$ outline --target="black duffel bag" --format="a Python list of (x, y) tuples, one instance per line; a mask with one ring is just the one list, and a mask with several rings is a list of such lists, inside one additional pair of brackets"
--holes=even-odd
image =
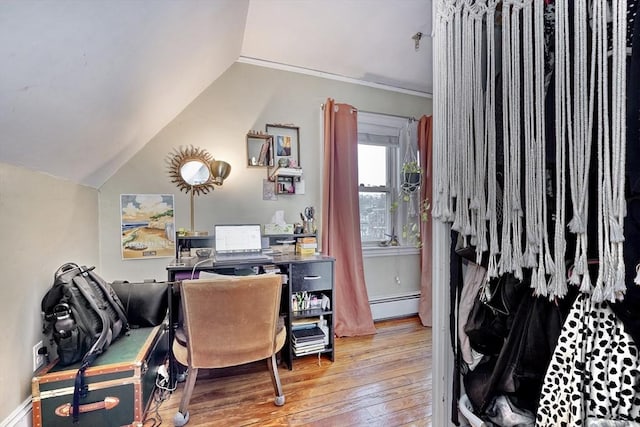
[(146, 280), (142, 282), (115, 281), (110, 284), (123, 304), (127, 318), (131, 327), (145, 327), (160, 325), (166, 317), (168, 308), (168, 282), (157, 282), (154, 280)]

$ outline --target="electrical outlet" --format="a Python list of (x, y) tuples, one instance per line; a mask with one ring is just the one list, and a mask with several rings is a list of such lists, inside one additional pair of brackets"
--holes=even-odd
[(397, 285), (400, 285), (401, 283), (400, 277), (397, 274), (395, 277), (395, 281)]
[(35, 345), (34, 344), (32, 351), (33, 351), (32, 356), (33, 354), (33, 371), (35, 371), (45, 363), (45, 358), (44, 354), (40, 354), (40, 349), (43, 348), (43, 343), (44, 342), (40, 341)]

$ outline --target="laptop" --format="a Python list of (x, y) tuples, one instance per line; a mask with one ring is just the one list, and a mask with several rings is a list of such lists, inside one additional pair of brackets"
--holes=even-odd
[(214, 225), (214, 258), (215, 262), (263, 261), (272, 261), (272, 257), (262, 253), (261, 225), (257, 224), (237, 224), (233, 225)]

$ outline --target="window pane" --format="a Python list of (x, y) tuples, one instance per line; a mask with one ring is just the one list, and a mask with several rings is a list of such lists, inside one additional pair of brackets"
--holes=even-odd
[(387, 239), (386, 235), (388, 228), (388, 209), (387, 198), (388, 194), (384, 192), (359, 192), (360, 212), (360, 224), (361, 238), (362, 242), (382, 241)]
[(358, 146), (358, 181), (360, 185), (369, 186), (387, 186), (387, 147), (383, 146), (368, 145), (360, 143)]

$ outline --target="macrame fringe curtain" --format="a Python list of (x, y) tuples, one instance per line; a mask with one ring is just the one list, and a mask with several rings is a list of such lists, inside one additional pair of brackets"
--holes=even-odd
[[(565, 297), (568, 283), (591, 295), (594, 302), (622, 300), (625, 292), (623, 250), (623, 224), (626, 213), (624, 190), (625, 153), (626, 27), (627, 0), (554, 0), (555, 26), (553, 65), (555, 89), (553, 143), (549, 153), (545, 123), (545, 2), (541, 0), (437, 0), (434, 33), (434, 187), (432, 215), (434, 219), (448, 223), (476, 248), (477, 261), (488, 255), (487, 276), (495, 277), (510, 273), (520, 280), (528, 270), (534, 294), (552, 299)], [(587, 268), (588, 239), (587, 231), (589, 224), (597, 225), (598, 270), (594, 281)], [(546, 176), (548, 158), (554, 158), (555, 184), (550, 188)], [(589, 203), (597, 203), (597, 218), (587, 217)], [(554, 206), (547, 206), (546, 193), (554, 193)], [(589, 187), (590, 173), (594, 174), (597, 188)], [(592, 155), (599, 165), (592, 169)], [(589, 201), (589, 191), (598, 196)], [(495, 83), (498, 73), (502, 82)]]

